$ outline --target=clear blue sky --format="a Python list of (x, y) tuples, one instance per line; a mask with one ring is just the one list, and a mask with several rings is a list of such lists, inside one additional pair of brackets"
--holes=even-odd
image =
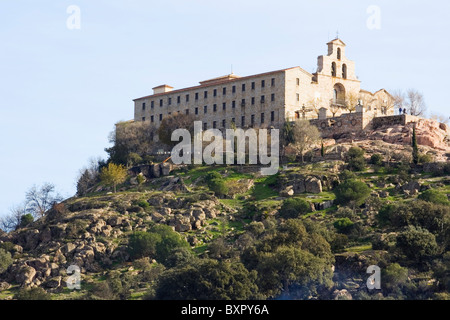
[[(78, 171), (93, 156), (107, 157), (103, 149), (109, 146), (107, 138), (116, 121), (134, 118), (132, 99), (150, 94), (153, 86), (167, 83), (177, 88), (194, 85), (200, 81), (229, 73), (231, 63), (235, 73), (242, 76), (290, 67), (299, 66), (310, 72), (316, 69), (317, 56), (326, 54), (326, 42), (334, 38), (338, 29), (341, 38), (347, 45), (347, 56), (356, 62), (357, 73), (365, 90), (418, 88), (423, 93), (430, 110), (448, 115), (448, 79), (450, 72), (450, 43), (448, 39), (450, 28), (450, 1), (410, 1), (381, 1), (341, 0), (293, 1), (239, 0), (225, 1), (203, 0), (178, 1), (56, 0), (52, 1), (0, 0), (0, 215), (8, 212), (9, 208), (23, 200), (25, 192), (34, 184), (53, 182), (64, 196), (72, 196), (75, 191), (75, 182)], [(81, 11), (81, 29), (69, 30), (66, 25), (69, 5), (77, 5)], [(366, 11), (371, 4), (380, 8), (380, 29), (369, 29), (366, 22), (373, 14)]]

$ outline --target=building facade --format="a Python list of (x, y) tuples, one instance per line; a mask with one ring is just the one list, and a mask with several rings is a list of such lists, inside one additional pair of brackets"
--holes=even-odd
[(134, 121), (148, 121), (157, 128), (165, 117), (178, 113), (194, 115), (198, 120), (203, 122), (204, 129), (216, 128), (221, 129), (236, 127), (280, 128), (285, 121), (299, 119), (318, 119), (320, 111), (322, 116), (336, 117), (342, 114), (354, 112), (358, 106), (376, 115), (394, 115), (393, 98), (384, 88), (374, 93), (361, 89), (361, 83), (355, 74), (355, 63), (346, 57), (346, 45), (341, 39), (335, 39), (327, 44), (328, 48), (327, 55), (319, 56), (317, 72), (312, 74), (299, 67), (291, 68), (243, 77), (232, 74), (200, 82), (198, 86), (175, 90), (170, 85), (163, 85), (153, 88), (153, 94), (134, 100)]

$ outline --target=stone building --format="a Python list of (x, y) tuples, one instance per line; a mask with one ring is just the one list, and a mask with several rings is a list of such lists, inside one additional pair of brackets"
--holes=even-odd
[(165, 84), (153, 88), (153, 94), (134, 100), (134, 121), (148, 121), (158, 128), (164, 117), (178, 113), (194, 115), (203, 122), (204, 129), (216, 128), (221, 129), (231, 128), (233, 123), (238, 127), (280, 128), (286, 120), (305, 119), (317, 119), (320, 112), (323, 117), (335, 117), (356, 111), (357, 106), (376, 115), (390, 115), (394, 113), (392, 96), (384, 89), (373, 93), (361, 89), (360, 82), (355, 73), (355, 63), (346, 57), (346, 44), (338, 38), (327, 44), (329, 53), (318, 57), (318, 65), (317, 72), (312, 74), (298, 67), (274, 71), (243, 77), (232, 74), (200, 82), (197, 86), (174, 90), (171, 86)]

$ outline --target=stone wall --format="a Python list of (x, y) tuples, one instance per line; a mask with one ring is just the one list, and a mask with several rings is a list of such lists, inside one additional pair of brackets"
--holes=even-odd
[(370, 122), (371, 119), (369, 115), (365, 114), (362, 112), (351, 113), (343, 114), (339, 117), (335, 117), (322, 119), (314, 119), (309, 122), (317, 127), (318, 127), (322, 134), (322, 138), (333, 138), (333, 136), (342, 134), (347, 133), (351, 133), (360, 132), (364, 130)]

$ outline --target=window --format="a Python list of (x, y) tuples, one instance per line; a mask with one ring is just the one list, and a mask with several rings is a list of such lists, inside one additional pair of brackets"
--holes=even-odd
[(255, 88), (255, 82), (252, 82), (251, 85), (251, 89), (254, 90)]
[(213, 107), (213, 111), (216, 112), (217, 110), (217, 104), (214, 104)]
[(186, 102), (189, 102), (189, 94), (187, 94), (186, 97)]
[(342, 69), (342, 77), (343, 79), (347, 79), (347, 68), (346, 64), (343, 64)]
[(198, 115), (198, 107), (196, 107), (195, 110), (195, 115)]
[(298, 92), (296, 95), (296, 100), (299, 101), (300, 101), (300, 95)]
[(145, 111), (146, 109), (146, 103), (144, 103), (146, 102), (142, 103), (142, 110)]
[(185, 112), (186, 115), (189, 115), (189, 109), (186, 109)]
[(224, 87), (223, 90), (223, 94), (225, 97), (226, 93), (226, 87)]
[(226, 110), (226, 103), (223, 103), (222, 106), (223, 110)]
[(232, 119), (231, 123), (234, 124), (235, 124), (235, 118), (232, 118)]
[(146, 118), (144, 117), (142, 117), (142, 121), (145, 122)]
[(207, 130), (207, 123), (205, 123), (207, 122), (203, 123), (203, 130)]
[(154, 118), (153, 114), (150, 118), (150, 120), (153, 124), (154, 120)]
[(195, 100), (198, 100), (199, 96), (199, 94), (197, 93), (195, 93)]
[(159, 121), (162, 121), (163, 115), (161, 113), (159, 116)]
[(245, 116), (242, 116), (241, 119), (241, 126), (244, 127), (245, 125)]
[(206, 99), (208, 96), (208, 92), (206, 91), (204, 91), (204, 98)]
[(255, 103), (255, 97), (252, 97), (251, 100), (251, 104), (254, 105)]
[(232, 107), (234, 110), (236, 103), (235, 105), (235, 101), (232, 101)]
[(226, 121), (224, 118), (222, 121), (222, 127), (225, 128), (226, 126)]
[(341, 60), (341, 50), (339, 47), (337, 50), (337, 59), (340, 60)]
[(151, 101), (151, 107), (153, 110), (154, 106), (154, 101)]
[(331, 72), (333, 77), (336, 77), (336, 63), (334, 62), (332, 63)]
[(232, 93), (236, 93), (236, 87), (234, 84), (232, 87)]
[(163, 105), (163, 101), (164, 100), (160, 99), (160, 107), (164, 106)]
[(216, 129), (217, 123), (216, 121), (213, 121), (213, 128)]
[(180, 104), (181, 102), (181, 96), (178, 96), (177, 99), (177, 103)]
[(261, 83), (261, 87), (264, 88), (265, 86), (265, 80), (262, 80)]
[(272, 102), (275, 101), (275, 94), (271, 94), (271, 100)]
[(271, 81), (271, 86), (275, 86), (275, 78), (272, 78)]
[(296, 78), (296, 85), (299, 86), (300, 84), (300, 78)]
[(207, 111), (207, 106), (204, 106), (204, 112), (206, 115)]
[(263, 113), (261, 113), (261, 124), (264, 124), (265, 120), (265, 114)]
[(245, 106), (246, 102), (245, 99), (242, 99), (241, 104), (241, 106)]
[(254, 126), (255, 120), (255, 116), (253, 113), (251, 116), (251, 126)]
[(263, 94), (261, 97), (261, 103), (265, 103), (265, 97)]
[(274, 122), (275, 118), (275, 115), (274, 111), (271, 111), (271, 122)]
[(172, 98), (168, 98), (168, 105), (171, 105), (172, 103)]
[(213, 96), (216, 97), (217, 95), (217, 89), (214, 89), (213, 92)]
[(244, 84), (242, 84), (242, 92), (245, 92), (246, 90), (246, 85)]

